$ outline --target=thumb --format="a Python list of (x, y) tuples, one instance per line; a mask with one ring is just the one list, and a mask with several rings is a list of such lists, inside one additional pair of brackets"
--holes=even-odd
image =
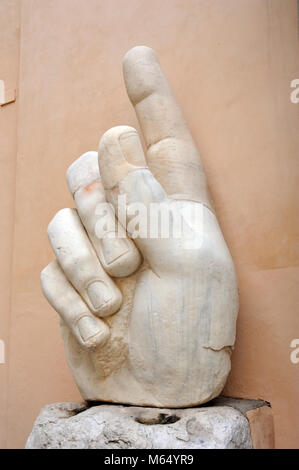
[(151, 253), (154, 240), (152, 239), (151, 234), (153, 227), (149, 225), (152, 220), (150, 217), (152, 206), (156, 204), (160, 205), (168, 202), (168, 197), (161, 185), (154, 177), (147, 166), (141, 143), (137, 132), (134, 128), (126, 126), (118, 126), (107, 131), (103, 136), (99, 145), (99, 166), (107, 201), (113, 205), (119, 222), (127, 231), (130, 237), (132, 237), (143, 254), (147, 258)]

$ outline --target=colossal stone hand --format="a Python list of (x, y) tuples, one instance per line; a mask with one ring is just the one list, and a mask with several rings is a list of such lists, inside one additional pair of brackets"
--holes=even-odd
[[(57, 213), (49, 225), (48, 236), (57, 259), (42, 271), (41, 277), (44, 294), (60, 316), (68, 363), (83, 398), (92, 400), (165, 407), (184, 407), (203, 403), (218, 395), (223, 388), (230, 369), (230, 357), (235, 338), (235, 330), (238, 307), (237, 284), (234, 265), (218, 224), (209, 196), (205, 177), (198, 152), (153, 50), (146, 47), (136, 47), (129, 51), (123, 61), (124, 76), (128, 94), (137, 114), (147, 149), (145, 158), (137, 132), (132, 128), (123, 126), (110, 129), (101, 139), (98, 152), (89, 152), (80, 157), (67, 171), (67, 180), (78, 210), (64, 209)], [(157, 235), (153, 208), (169, 216), (169, 233), (167, 237), (161, 235), (161, 225)], [(125, 202), (126, 216), (116, 234), (115, 214), (120, 214), (120, 200)], [(194, 223), (194, 214), (200, 215), (198, 223)], [(136, 225), (136, 207), (140, 209)], [(111, 203), (110, 209), (104, 201)], [(106, 230), (102, 223), (105, 218)]]

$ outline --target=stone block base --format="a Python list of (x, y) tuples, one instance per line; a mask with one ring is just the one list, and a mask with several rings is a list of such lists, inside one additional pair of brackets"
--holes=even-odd
[[(26, 449), (93, 449), (235, 449), (268, 448), (272, 446), (273, 434), (272, 422), (269, 418), (272, 409), (264, 402), (252, 400), (242, 400), (220, 397), (206, 405), (200, 407), (183, 409), (164, 409), (105, 404), (67, 403), (58, 403), (45, 406), (37, 418), (26, 444)], [(250, 427), (250, 420), (247, 415), (251, 413), (253, 428)], [(253, 412), (259, 410), (257, 414)]]

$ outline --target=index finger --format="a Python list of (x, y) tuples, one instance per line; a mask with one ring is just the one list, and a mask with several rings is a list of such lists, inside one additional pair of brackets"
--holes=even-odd
[(128, 95), (133, 105), (142, 130), (143, 135), (147, 148), (147, 159), (149, 167), (157, 179), (162, 185), (169, 196), (178, 199), (189, 199), (201, 202), (209, 207), (212, 206), (208, 191), (206, 179), (198, 151), (193, 140), (181, 111), (175, 99), (169, 84), (162, 70), (156, 54), (151, 48), (144, 46), (139, 46), (130, 50), (125, 56), (123, 62), (123, 72)]

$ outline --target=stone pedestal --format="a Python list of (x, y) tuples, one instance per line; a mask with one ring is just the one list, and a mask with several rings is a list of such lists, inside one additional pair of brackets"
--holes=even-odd
[[(264, 419), (272, 411), (265, 402), (250, 400), (239, 400), (220, 397), (207, 405), (195, 408), (179, 409), (164, 409), (105, 404), (67, 403), (58, 403), (45, 406), (37, 418), (26, 444), (27, 449), (55, 448), (68, 449), (74, 448), (81, 449), (233, 449), (249, 449), (253, 447), (270, 447), (273, 431), (270, 420)], [(246, 415), (255, 410), (259, 410), (252, 421), (256, 430), (250, 428), (250, 421)], [(257, 440), (256, 433), (258, 438), (257, 446), (252, 445)]]

